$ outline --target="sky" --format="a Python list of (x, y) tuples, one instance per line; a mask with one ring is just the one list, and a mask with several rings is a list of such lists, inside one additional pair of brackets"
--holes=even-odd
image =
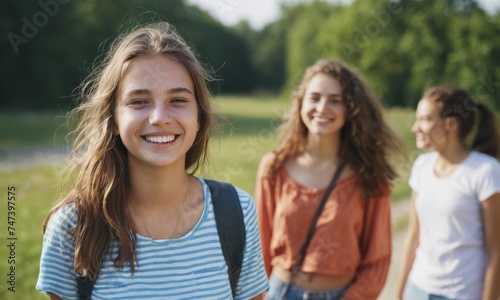
[[(260, 29), (265, 25), (279, 18), (280, 10), (280, 4), (283, 2), (290, 3), (302, 1), (300, 0), (187, 0), (187, 3), (196, 5), (208, 11), (217, 19), (222, 23), (229, 26), (237, 24), (240, 20), (247, 20), (253, 29)], [(500, 10), (500, 0), (477, 0), (483, 7), (485, 10), (490, 11)], [(352, 2), (349, 0), (338, 0), (335, 2), (347, 3)]]

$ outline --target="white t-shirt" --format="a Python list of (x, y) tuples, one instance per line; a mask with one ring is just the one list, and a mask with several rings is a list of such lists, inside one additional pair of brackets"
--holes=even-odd
[(427, 292), (456, 299), (481, 299), (482, 295), (487, 258), (484, 244), (482, 214), (480, 202), (487, 199), (496, 193), (500, 193), (500, 164), (495, 158), (478, 152), (472, 151), (459, 167), (449, 176), (441, 178), (435, 175), (433, 168), (438, 156), (437, 152), (423, 154), (418, 157), (413, 166), (409, 182), (412, 189), (418, 193), (416, 200), (416, 209), (418, 217), (420, 238), (415, 260), (410, 275), (410, 279), (416, 285)]
[[(182, 237), (174, 239), (154, 240), (137, 234), (137, 268), (132, 276), (128, 263), (123, 269), (117, 269), (107, 254), (92, 293), (92, 299), (224, 299), (232, 299), (226, 264), (222, 252), (216, 226), (210, 191), (204, 180), (200, 179), (203, 185), (205, 204), (203, 213), (198, 223), (192, 230)], [(55, 213), (51, 218), (44, 236), (37, 289), (46, 292), (53, 292), (65, 299), (78, 299), (75, 273), (73, 268), (75, 245), (70, 233), (76, 223), (77, 215), (74, 205), (67, 205)], [(238, 299), (249, 299), (265, 291), (269, 287), (264, 269), (256, 211), (253, 200), (247, 192), (237, 189), (243, 212), (246, 231), (246, 241), (241, 272), (237, 286)], [(115, 244), (112, 257), (116, 257), (118, 249)]]

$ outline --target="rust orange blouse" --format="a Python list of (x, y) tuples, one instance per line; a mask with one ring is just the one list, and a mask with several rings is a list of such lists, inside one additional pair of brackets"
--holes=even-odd
[[(376, 299), (385, 283), (390, 263), (391, 249), (390, 194), (377, 198), (365, 200), (356, 174), (339, 179), (331, 194), (318, 221), (316, 230), (309, 247), (301, 271), (326, 275), (343, 275), (354, 276), (354, 279), (344, 295), (347, 299)], [(265, 268), (269, 277), (273, 266), (278, 265), (283, 268), (290, 270), (296, 261), (298, 254), (307, 234), (315, 212), (327, 187), (316, 189), (303, 186), (292, 179), (282, 165), (271, 180), (265, 177), (272, 155), (268, 154), (262, 159), (257, 178), (255, 196), (259, 218)]]

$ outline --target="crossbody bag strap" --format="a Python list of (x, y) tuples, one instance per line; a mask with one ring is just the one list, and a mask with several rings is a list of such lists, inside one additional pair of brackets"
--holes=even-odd
[(345, 162), (342, 162), (337, 169), (334, 175), (325, 192), (316, 212), (314, 216), (310, 227), (304, 243), (301, 248), (299, 254), (298, 258), (291, 272), (291, 276), (290, 285), (294, 279), (300, 270), (305, 259), (306, 253), (316, 229), (316, 225), (322, 212), (327, 200), (335, 186), (340, 176), (341, 172), (345, 165)]

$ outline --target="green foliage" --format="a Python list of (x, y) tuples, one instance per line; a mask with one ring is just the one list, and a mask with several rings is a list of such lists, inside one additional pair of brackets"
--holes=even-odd
[(216, 93), (280, 92), (287, 96), (298, 83), (306, 67), (323, 57), (342, 60), (356, 68), (367, 81), (378, 97), (388, 106), (414, 107), (425, 89), (439, 84), (452, 84), (468, 90), (474, 98), (500, 109), (500, 14), (487, 14), (472, 0), (371, 0), (356, 0), (347, 5), (327, 0), (291, 1), (282, 5), (280, 18), (259, 30), (254, 30), (244, 22), (230, 28), (225, 27), (205, 11), (189, 5), (183, 0), (164, 1), (156, 0), (123, 0), (119, 5), (113, 0), (68, 1), (43, 0), (39, 1), (8, 1), (0, 12), (0, 34), (6, 38), (0, 40), (0, 58), (2, 65), (0, 88), (4, 93), (0, 103), (3, 110), (24, 109), (67, 110), (74, 105), (72, 95), (74, 90), (100, 60), (114, 38), (119, 34), (139, 24), (162, 20), (172, 22), (218, 80), (211, 83), (211, 90)]
[(4, 113), (0, 112), (0, 153), (7, 152), (20, 148), (29, 148), (43, 146), (48, 147), (47, 142), (50, 141), (50, 145), (54, 148), (61, 148), (65, 145), (64, 141), (67, 133), (66, 116), (60, 113), (48, 112), (38, 112)]
[[(0, 171), (0, 190), (3, 198), (7, 198), (7, 188), (11, 186), (15, 187), (15, 224), (11, 227), (15, 228), (16, 245), (15, 254), (15, 263), (9, 264), (6, 256), (7, 234), (7, 203), (4, 199), (0, 221), (1, 227), (0, 238), (3, 248), (0, 263), (2, 287), (0, 291), (0, 298), (5, 300), (24, 299), (48, 299), (43, 294), (35, 290), (36, 283), (38, 275), (40, 254), (42, 242), (42, 225), (46, 214), (54, 202), (59, 196), (59, 183), (57, 173), (61, 168), (49, 164), (4, 172)], [(7, 291), (7, 271), (11, 266), (15, 267), (16, 279), (15, 292)]]
[(432, 86), (443, 84), (452, 84), (467, 89), (474, 98), (500, 108), (500, 101), (493, 100), (500, 98), (500, 41), (497, 37), (500, 33), (500, 15), (489, 16), (471, 0), (456, 1), (408, 0), (394, 1), (386, 0), (363, 1), (359, 0), (349, 5), (341, 6), (324, 1), (314, 1), (297, 5), (300, 9), (293, 11), (295, 15), (286, 39), (287, 73), (286, 90), (290, 91), (297, 83), (305, 68), (317, 59), (323, 57), (342, 60), (355, 67), (368, 82), (377, 96), (390, 106), (415, 106), (423, 91)]
[(72, 96), (74, 90), (100, 60), (112, 41), (120, 34), (138, 25), (155, 21), (169, 21), (195, 50), (204, 63), (214, 69), (214, 76), (218, 79), (224, 79), (213, 90), (224, 92), (247, 92), (254, 86), (255, 78), (250, 60), (250, 52), (243, 38), (238, 36), (215, 20), (207, 13), (195, 7), (189, 6), (182, 0), (167, 1), (151, 0), (126, 0), (119, 3), (110, 0), (94, 1), (68, 1), (42, 0), (40, 1), (8, 1), (0, 12), (0, 33), (4, 38), (0, 40), (2, 68), (0, 86), (3, 93), (0, 104), (3, 109), (39, 109), (52, 110), (59, 109), (66, 111), (75, 105)]

